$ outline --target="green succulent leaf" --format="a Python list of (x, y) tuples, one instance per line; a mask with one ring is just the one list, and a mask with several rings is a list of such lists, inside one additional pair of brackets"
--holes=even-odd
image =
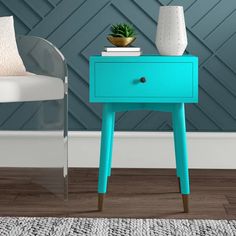
[(110, 36), (115, 37), (119, 37), (123, 38), (126, 37), (122, 34), (110, 34)]
[(111, 34), (110, 35), (114, 37), (133, 37), (137, 34), (135, 34), (135, 30), (133, 26), (125, 23), (121, 23), (119, 24), (115, 24), (111, 25), (110, 32), (111, 30)]

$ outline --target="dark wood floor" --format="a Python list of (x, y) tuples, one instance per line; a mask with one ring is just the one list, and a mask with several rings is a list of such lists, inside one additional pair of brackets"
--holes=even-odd
[[(229, 219), (236, 218), (236, 170), (190, 170), (191, 182), (190, 213), (186, 214), (182, 212), (182, 207), (181, 196), (178, 192), (178, 185), (174, 170), (152, 169), (115, 169), (110, 180), (108, 193), (105, 199), (104, 212), (97, 212), (97, 169), (70, 169), (69, 174), (69, 199), (66, 203), (57, 196), (47, 192), (45, 188), (36, 183), (33, 183), (31, 174), (24, 170), (17, 170), (11, 171), (3, 168), (0, 172), (0, 216), (64, 216), (87, 217), (124, 217), (147, 218), (190, 218)], [(34, 175), (43, 175), (39, 172), (33, 171)]]

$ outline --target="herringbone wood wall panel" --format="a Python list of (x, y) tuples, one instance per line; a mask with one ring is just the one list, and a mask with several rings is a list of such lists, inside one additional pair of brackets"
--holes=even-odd
[[(101, 126), (101, 105), (89, 104), (89, 75), (88, 70), (89, 56), (93, 54), (99, 54), (103, 47), (107, 45), (106, 36), (109, 31), (110, 24), (121, 22), (130, 22), (136, 27), (138, 34), (136, 45), (141, 46), (144, 54), (156, 54), (157, 52), (154, 42), (159, 7), (163, 5), (184, 5), (188, 36), (188, 42), (187, 53), (198, 55), (200, 60), (199, 86), (199, 104), (186, 105), (187, 123), (187, 129), (193, 131), (236, 131), (236, 0), (190, 0), (186, 1), (176, 0), (44, 0), (0, 0), (0, 15), (14, 15), (17, 34), (37, 35), (46, 38), (57, 46), (63, 53), (67, 59), (69, 71), (69, 130), (99, 130)], [(133, 130), (138, 131), (147, 130), (151, 131), (158, 130), (171, 130), (171, 118), (169, 114), (147, 111), (136, 111), (116, 114), (116, 126), (118, 130)], [(34, 121), (40, 106), (38, 103), (23, 103), (19, 104), (4, 104), (0, 106), (0, 126), (5, 129), (10, 128), (29, 129)]]

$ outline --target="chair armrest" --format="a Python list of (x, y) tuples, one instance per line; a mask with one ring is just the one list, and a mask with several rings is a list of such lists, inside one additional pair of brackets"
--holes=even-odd
[(23, 61), (27, 71), (37, 74), (45, 75), (60, 78), (64, 81), (66, 90), (67, 89), (68, 79), (68, 74), (67, 65), (64, 57), (60, 51), (53, 44), (46, 40), (42, 38), (33, 36), (22, 36), (17, 36), (17, 41), (18, 49)]

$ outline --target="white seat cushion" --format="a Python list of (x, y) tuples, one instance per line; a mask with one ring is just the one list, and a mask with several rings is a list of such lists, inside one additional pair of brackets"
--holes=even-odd
[(64, 84), (62, 80), (58, 78), (40, 75), (30, 74), (32, 75), (20, 76), (0, 76), (0, 103), (7, 102), (16, 102), (33, 101), (52, 100), (63, 99), (64, 95)]

